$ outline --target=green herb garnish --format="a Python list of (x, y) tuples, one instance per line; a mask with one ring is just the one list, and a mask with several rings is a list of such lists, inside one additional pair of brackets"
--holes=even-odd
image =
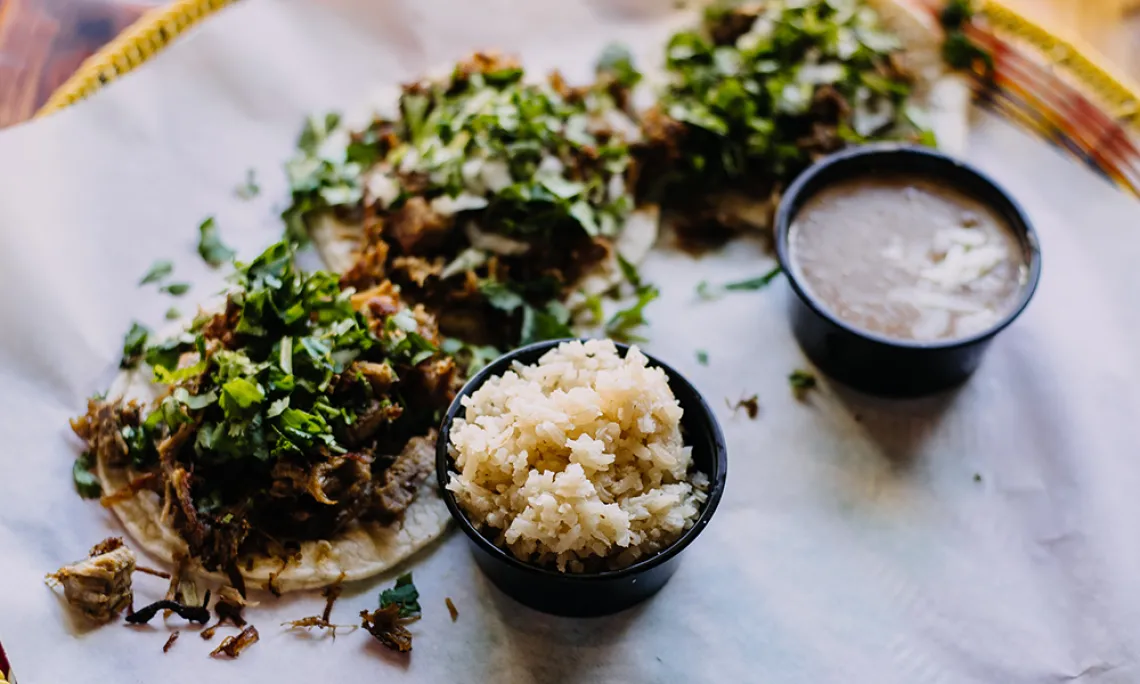
[(190, 284), (182, 282), (176, 282), (167, 284), (159, 288), (159, 291), (174, 296), (181, 296), (187, 293), (191, 288)]
[(796, 399), (800, 401), (804, 400), (809, 392), (817, 387), (817, 379), (813, 372), (800, 369), (795, 369), (788, 377), (789, 384)]
[(143, 355), (150, 332), (148, 328), (136, 322), (132, 322), (131, 328), (128, 331), (124, 339), (122, 357), (120, 363), (120, 368), (129, 368), (134, 366)]
[(244, 200), (248, 200), (257, 196), (260, 192), (260, 187), (257, 183), (255, 169), (247, 169), (245, 181), (235, 189), (235, 194), (240, 198)]
[(86, 499), (92, 499), (99, 498), (102, 494), (101, 484), (93, 470), (95, 466), (95, 460), (90, 452), (85, 452), (74, 461), (72, 474), (75, 487), (80, 496)]
[(173, 272), (173, 263), (168, 260), (159, 260), (154, 262), (143, 277), (139, 282), (139, 286), (161, 281)]
[(696, 350), (696, 357), (698, 364), (704, 366), (708, 366), (709, 362), (709, 355), (707, 351), (703, 350)]
[(379, 599), (380, 608), (384, 609), (391, 605), (397, 605), (399, 609), (399, 616), (403, 618), (420, 616), (421, 612), (421, 607), (418, 601), (419, 593), (413, 582), (411, 573), (407, 573), (398, 577), (394, 587), (381, 592)]
[(211, 216), (205, 219), (198, 227), (199, 233), (198, 252), (210, 267), (217, 267), (232, 260), (235, 255), (234, 251), (229, 248), (221, 241), (214, 217)]
[(171, 307), (166, 311), (164, 316), (166, 320), (177, 320), (181, 315), (180, 311), (176, 307)]
[(703, 299), (713, 299), (725, 292), (754, 291), (764, 289), (783, 271), (777, 266), (761, 276), (744, 280), (726, 283), (715, 287), (706, 281), (701, 281), (697, 287), (697, 295)]
[(906, 137), (915, 132), (902, 112), (910, 89), (908, 79), (896, 69), (890, 57), (902, 47), (898, 40), (884, 31), (873, 11), (856, 3), (827, 0), (774, 0), (750, 5), (715, 4), (707, 10), (700, 29), (674, 34), (666, 49), (666, 64), (671, 80), (656, 111), (682, 127), (681, 131), (660, 139), (672, 163), (669, 187), (692, 193), (716, 189), (745, 178), (784, 184), (816, 156), (850, 144), (876, 139)]

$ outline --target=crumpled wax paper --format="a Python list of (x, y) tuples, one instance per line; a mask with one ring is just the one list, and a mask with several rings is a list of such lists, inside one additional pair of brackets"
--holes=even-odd
[[(187, 312), (223, 284), (195, 255), (196, 224), (215, 214), (223, 237), (247, 258), (278, 237), (286, 190), (281, 168), (306, 113), (361, 104), (376, 89), (446, 65), (478, 47), (516, 52), (536, 72), (559, 66), (572, 79), (586, 78), (601, 47), (617, 39), (652, 61), (670, 30), (693, 18), (664, 1), (417, 0), (351, 3), (250, 0), (218, 13), (144, 66), (71, 110), (0, 133), (0, 416), (0, 636), (21, 682), (221, 682), (352, 681), (949, 683), (1140, 682), (1140, 365), (1140, 205), (1037, 139), (979, 111), (966, 155), (1020, 198), (1040, 232), (1044, 258), (1042, 285), (1028, 311), (996, 340), (977, 376), (955, 393), (917, 401), (891, 402), (863, 398), (827, 382), (802, 405), (792, 398), (785, 376), (805, 364), (786, 322), (787, 284), (701, 303), (694, 286), (762, 274), (773, 264), (757, 244), (744, 240), (704, 259), (661, 248), (644, 267), (664, 296), (650, 307), (649, 350), (685, 372), (716, 408), (730, 446), (728, 486), (720, 508), (664, 590), (651, 601), (610, 618), (562, 619), (533, 612), (504, 597), (481, 576), (457, 532), (409, 561), (425, 606), (410, 657), (392, 655), (361, 630), (331, 639), (286, 632), (280, 622), (317, 613), (324, 601), (316, 594), (263, 602), (248, 612), (262, 639), (233, 663), (206, 656), (228, 630), (207, 644), (187, 629), (168, 655), (160, 649), (178, 621), (141, 628), (85, 626), (43, 582), (43, 576), (120, 529), (111, 515), (74, 493), (69, 470), (79, 447), (66, 424), (113, 375), (124, 333), (134, 318), (157, 328), (171, 303)], [(152, 261), (174, 258), (175, 278), (195, 283), (192, 292), (177, 300), (135, 285)], [(335, 622), (354, 623), (396, 574), (350, 586), (332, 614)], [(138, 605), (162, 597), (165, 581), (136, 575)], [(249, 203), (233, 196), (249, 167), (255, 169), (263, 192)], [(728, 409), (727, 401), (759, 395), (758, 419)], [(460, 612), (453, 624), (443, 601), (449, 596)], [(708, 350), (708, 367), (696, 363), (697, 349)]]

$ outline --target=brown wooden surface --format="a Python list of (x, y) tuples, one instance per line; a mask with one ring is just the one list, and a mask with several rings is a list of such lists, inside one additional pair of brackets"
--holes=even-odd
[[(83, 61), (152, 7), (162, 4), (164, 0), (0, 0), (0, 128), (28, 119)], [(1049, 26), (1075, 32), (1134, 77), (1140, 80), (1140, 11), (1140, 0), (1006, 0), (1015, 8)]]

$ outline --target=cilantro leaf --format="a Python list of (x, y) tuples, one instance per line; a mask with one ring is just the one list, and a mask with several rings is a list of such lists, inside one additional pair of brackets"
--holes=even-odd
[(148, 328), (136, 322), (132, 322), (131, 327), (127, 333), (124, 340), (122, 357), (120, 363), (120, 368), (130, 368), (134, 366), (143, 355), (146, 347), (146, 343), (150, 333)]
[(800, 369), (795, 369), (788, 377), (789, 384), (796, 399), (802, 401), (806, 398), (808, 392), (817, 387), (817, 379), (813, 372)]
[(698, 364), (704, 366), (708, 366), (709, 362), (709, 355), (707, 351), (703, 350), (696, 350), (696, 357)]
[(627, 88), (632, 88), (641, 81), (642, 75), (634, 66), (632, 56), (628, 48), (622, 44), (610, 43), (603, 51), (597, 62), (596, 69), (599, 75), (607, 75), (620, 85)]
[(225, 245), (220, 238), (214, 217), (211, 216), (202, 221), (198, 228), (199, 232), (198, 252), (205, 262), (212, 267), (217, 267), (232, 260), (236, 253)]
[(91, 453), (85, 452), (75, 460), (72, 471), (73, 481), (77, 491), (82, 498), (89, 499), (99, 498), (102, 493), (101, 483), (93, 470), (95, 466), (95, 460)]
[(757, 291), (765, 288), (783, 272), (779, 266), (775, 266), (768, 272), (761, 276), (744, 280), (731, 282), (716, 286), (711, 285), (708, 281), (701, 281), (697, 287), (697, 294), (702, 299), (713, 299), (726, 292)]
[(508, 312), (512, 312), (523, 306), (525, 302), (521, 295), (509, 288), (506, 284), (493, 280), (484, 280), (479, 283), (479, 289), (490, 305), (497, 309)]
[(176, 307), (171, 307), (165, 312), (164, 316), (166, 320), (177, 320), (181, 315), (180, 311)]
[(256, 174), (254, 168), (247, 169), (245, 181), (235, 189), (235, 193), (240, 199), (247, 200), (254, 198), (260, 193), (260, 187), (256, 180)]
[(637, 328), (643, 326), (647, 323), (644, 315), (644, 310), (647, 305), (659, 297), (659, 292), (655, 286), (642, 286), (637, 293), (637, 300), (630, 306), (615, 313), (605, 325), (606, 336), (619, 341), (641, 341), (631, 333)]
[(411, 572), (398, 576), (394, 588), (386, 589), (379, 594), (379, 603), (381, 610), (391, 605), (398, 605), (400, 617), (416, 617), (420, 615), (422, 610), (418, 601), (419, 593), (414, 584)]
[(538, 309), (529, 305), (524, 305), (521, 338), (520, 344), (524, 345), (539, 341), (568, 338), (575, 336), (568, 324), (569, 318), (569, 312), (559, 302), (551, 301), (545, 309)]
[(176, 282), (167, 284), (159, 288), (160, 292), (169, 294), (173, 296), (181, 296), (187, 293), (191, 288), (190, 284), (182, 282)]
[(174, 268), (173, 263), (168, 260), (157, 260), (151, 266), (143, 277), (139, 282), (139, 286), (161, 281), (172, 273)]

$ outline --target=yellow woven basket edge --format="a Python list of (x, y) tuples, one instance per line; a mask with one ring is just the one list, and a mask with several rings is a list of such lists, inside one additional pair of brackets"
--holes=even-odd
[(1000, 0), (983, 0), (982, 13), (994, 29), (1012, 35), (1030, 45), (1045, 55), (1051, 64), (1064, 70), (1108, 108), (1107, 113), (1114, 118), (1140, 123), (1140, 85), (1114, 66), (1093, 46), (1065, 32), (1032, 20)]
[[(100, 51), (85, 61), (76, 73), (57, 89), (37, 113), (37, 117), (58, 111), (84, 98), (150, 59), (183, 32), (236, 0), (176, 0), (172, 5), (150, 11)], [(1095, 49), (1079, 40), (1029, 19), (1000, 0), (984, 0), (984, 13), (996, 27), (1014, 34), (1051, 57), (1056, 65), (1070, 73), (1108, 106), (1113, 117), (1140, 122), (1140, 86), (1113, 67)]]
[(149, 11), (98, 52), (84, 61), (76, 72), (54, 92), (36, 114), (37, 118), (59, 111), (90, 95), (112, 81), (139, 66), (154, 56), (185, 31), (236, 0), (176, 0), (171, 5)]

